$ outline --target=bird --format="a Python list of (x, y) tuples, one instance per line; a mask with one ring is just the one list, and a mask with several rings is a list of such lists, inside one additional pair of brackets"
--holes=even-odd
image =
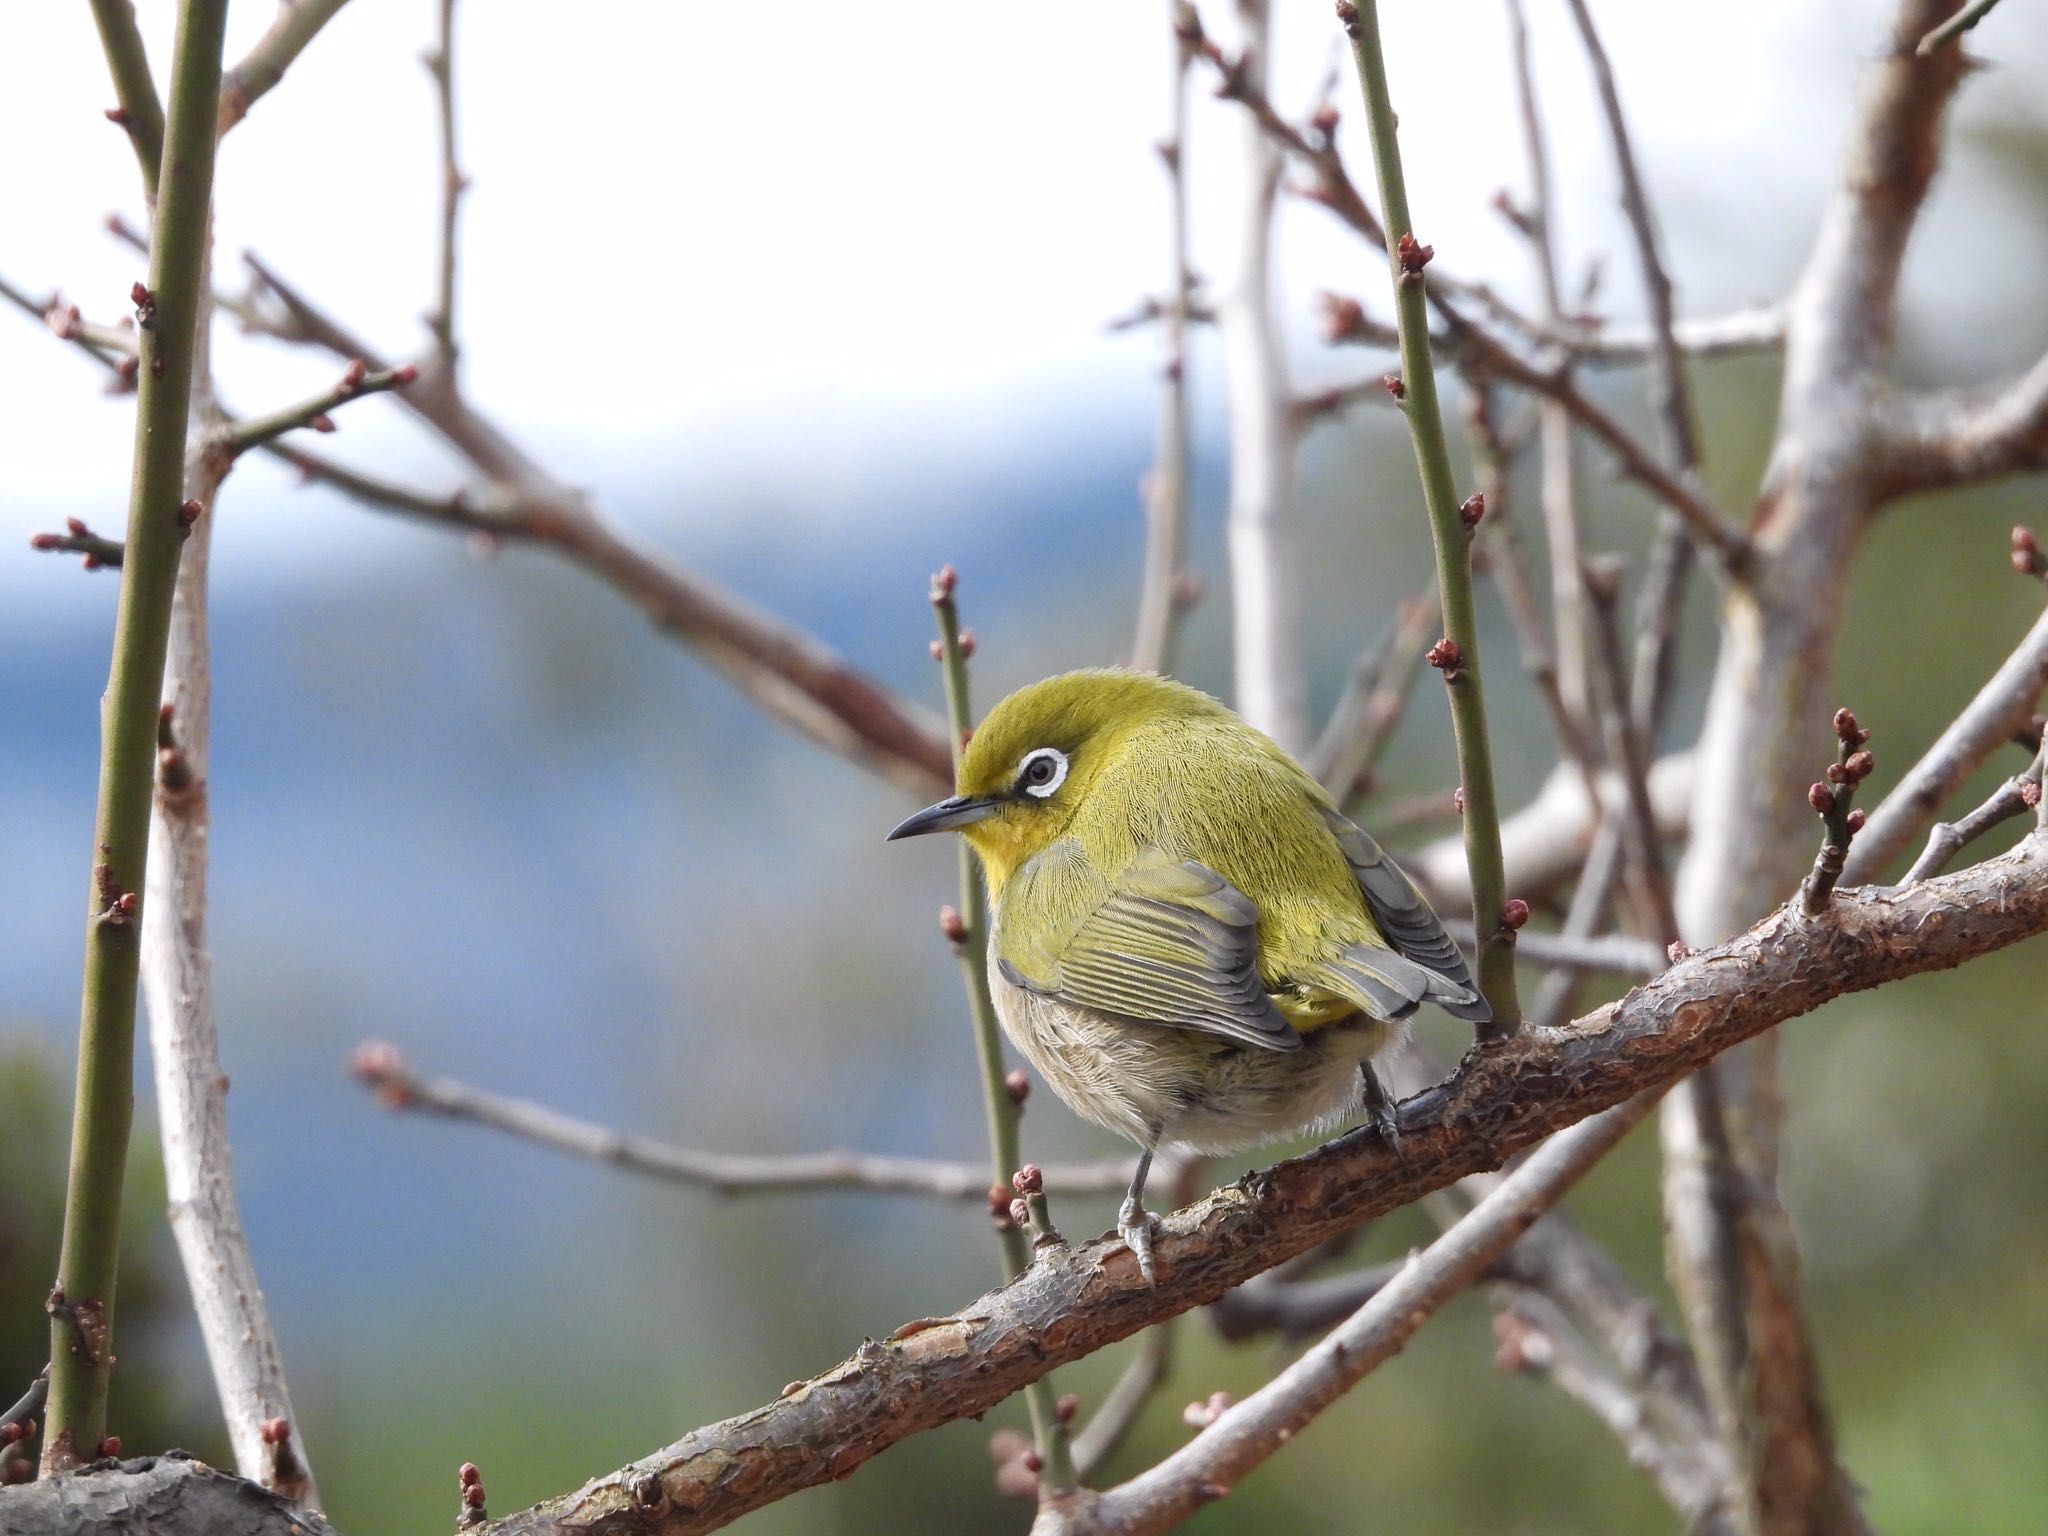
[(1220, 1156), (1312, 1128), (1330, 1130), (1363, 1108), (1371, 1127), (1395, 1142), (1395, 1106), (1371, 1060), (1404, 1037), (1407, 1019), (1426, 1003), (1478, 1025), (1493, 1017), (1460, 952), (1415, 884), (1281, 746), (1207, 693), (1149, 672), (1112, 668), (1067, 672), (1018, 689), (991, 709), (959, 755), (954, 795), (913, 814), (888, 834), (890, 840), (958, 830), (978, 855), (992, 906), (988, 942), (991, 997), (1007, 1038), (1073, 1112), (1137, 1144), (1140, 1156), (1117, 1222), (1146, 1282), (1156, 1284), (1151, 1217), (1142, 1203), (1149, 1166), (1162, 1145)]

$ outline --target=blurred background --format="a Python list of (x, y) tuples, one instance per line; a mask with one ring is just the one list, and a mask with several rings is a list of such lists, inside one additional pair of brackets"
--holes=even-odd
[[(545, 1497), (774, 1393), (910, 1317), (952, 1310), (995, 1279), (980, 1209), (857, 1194), (729, 1200), (637, 1180), (473, 1129), (388, 1115), (343, 1072), (358, 1040), (387, 1036), (417, 1064), (617, 1125), (738, 1152), (845, 1147), (974, 1159), (984, 1140), (957, 974), (933, 923), (955, 880), (950, 846), (881, 843), (909, 800), (766, 722), (606, 591), (537, 551), (496, 554), (346, 505), (251, 457), (216, 511), (213, 943), (243, 1209), (330, 1514), (350, 1532), (422, 1527), (452, 1510), (456, 1463), (478, 1461), (498, 1511)], [(471, 397), (631, 533), (817, 633), (894, 686), (938, 706), (925, 576), (955, 562), (980, 706), (1041, 675), (1127, 650), (1155, 403), (1156, 338), (1102, 327), (1167, 280), (1164, 191), (1149, 145), (1166, 129), (1171, 50), (1164, 5), (1061, 3), (1016, 12), (927, 2), (840, 9), (585, 4), (567, 26), (522, 7), (465, 7), (456, 58), (467, 199), (459, 324)], [(1885, 1532), (2036, 1532), (2048, 1503), (2048, 1233), (2037, 1202), (2048, 1149), (2048, 949), (2035, 945), (1834, 1005), (1787, 1027), (1790, 1187), (1846, 1456)], [(0, 335), (0, 1396), (36, 1368), (60, 1214), (97, 731), (116, 580), (26, 549), (31, 529), (122, 523), (133, 413), (80, 358), (10, 311)], [(1781, 296), (1795, 275), (1832, 177), (1858, 66), (1877, 49), (1887, 8), (1868, 0), (1600, 9), (1687, 313)], [(1193, 1530), (1338, 1533), (1665, 1531), (1676, 1521), (1606, 1434), (1550, 1389), (1495, 1372), (1484, 1302), (1467, 1297)], [(223, 282), (246, 247), (394, 353), (423, 346), (438, 193), (424, 0), (359, 0), (225, 145), (216, 193)], [(2048, 39), (2021, 8), (1989, 18), (1909, 275), (1899, 370), (1914, 382), (1985, 380), (2025, 366), (2048, 342), (2039, 276), (2048, 242)], [(2042, 598), (2005, 567), (2006, 527), (2044, 512), (2035, 481), (1896, 509), (1865, 546), (1836, 665), (1840, 695), (1875, 729), (1881, 791), (2010, 649)], [(111, 320), (141, 268), (99, 225), (140, 200), (86, 8), (18, 7), (0, 74), (0, 273)], [(1528, 298), (1527, 260), (1487, 200), (1520, 182), (1500, 6), (1389, 7), (1389, 46), (1420, 230), (1459, 271)], [(1430, 563), (1401, 423), (1369, 405), (1313, 434), (1303, 457), (1315, 709)], [(225, 1449), (167, 1231), (143, 1069), (113, 1425), (131, 1448)], [(743, 1521), (749, 1533), (1022, 1531), (1029, 1512), (991, 1492), (985, 1441), (1013, 1403)], [(1602, 305), (1641, 315), (1605, 144), (1562, 7), (1531, 3), (1567, 270), (1607, 257)], [(1282, 209), (1280, 307), (1304, 387), (1381, 371), (1316, 340), (1317, 289), (1383, 296), (1384, 266), (1311, 205)], [(1228, 697), (1222, 374), (1213, 336), (1195, 334), (1195, 566), (1209, 577), (1181, 673)], [(1752, 358), (1699, 370), (1712, 489), (1739, 509), (1758, 483), (1775, 407), (1775, 365)], [(1199, 1316), (1181, 1326), (1178, 1372), (1110, 1472), (1129, 1473), (1184, 1440), (1183, 1403), (1265, 1380), (1276, 1351), (1222, 1346)], [(1198, 72), (1189, 145), (1197, 268), (1227, 282), (1241, 172), (1235, 123)], [(1638, 1133), (1571, 1204), (1661, 1296), (1654, 1138)], [(455, 468), (387, 402), (362, 402), (326, 448), (388, 476), (452, 488)], [(245, 412), (300, 398), (334, 370), (223, 326), (216, 365), (225, 399)], [(1386, 764), (1382, 804), (1450, 784), (1441, 692), (1424, 686)], [(1552, 753), (1537, 701), (1502, 668), (1494, 737), (1511, 801), (1534, 792)], [(1302, 114), (1331, 60), (1324, 7), (1282, 8), (1274, 98)], [(1024, 1121), (1034, 1159), (1122, 1153), (1041, 1093)], [(1587, 474), (1594, 544), (1640, 550), (1647, 504)], [(1694, 592), (1674, 743), (1694, 732), (1713, 632), (1705, 588)], [(1405, 1212), (1369, 1234), (1368, 1262), (1424, 1241), (1427, 1223)], [(1059, 1375), (1092, 1404), (1120, 1364), (1115, 1350)], [(1109, 1197), (1055, 1203), (1072, 1234), (1109, 1225)], [(1353, 169), (1368, 166), (1348, 76), (1338, 94)], [(1639, 378), (1598, 381), (1616, 411), (1642, 421)], [(138, 3), (161, 74), (172, 7)], [(232, 18), (231, 58), (271, 19), (253, 2)], [(1481, 588), (1496, 655), (1510, 643), (1493, 593)]]

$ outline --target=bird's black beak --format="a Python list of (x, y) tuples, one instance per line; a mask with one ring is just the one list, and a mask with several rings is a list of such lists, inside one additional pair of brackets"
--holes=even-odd
[(995, 813), (1001, 802), (993, 798), (979, 799), (956, 795), (916, 812), (892, 830), (886, 840), (894, 840), (963, 827), (982, 820)]

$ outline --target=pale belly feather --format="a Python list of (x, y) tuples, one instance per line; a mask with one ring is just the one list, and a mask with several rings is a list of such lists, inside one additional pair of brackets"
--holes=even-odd
[(998, 1016), (1009, 1039), (1066, 1105), (1084, 1118), (1141, 1144), (1177, 1144), (1201, 1153), (1226, 1154), (1313, 1128), (1331, 1130), (1359, 1106), (1362, 1097), (1361, 1065), (1404, 1033), (1406, 1025), (1361, 1017), (1311, 1030), (1299, 1051), (1279, 1052), (1238, 1045), (1195, 1031), (1116, 1019), (1017, 987), (1004, 979), (991, 954), (990, 981)]

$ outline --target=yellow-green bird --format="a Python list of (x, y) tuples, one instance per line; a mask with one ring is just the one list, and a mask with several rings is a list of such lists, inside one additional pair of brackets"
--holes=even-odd
[(1475, 1023), (1492, 1017), (1459, 952), (1414, 884), (1281, 747), (1205, 693), (1154, 675), (1117, 669), (1061, 674), (1012, 693), (977, 728), (959, 766), (955, 795), (904, 820), (890, 839), (959, 828), (978, 852), (995, 913), (989, 939), (993, 1001), (1008, 1037), (1073, 1111), (1138, 1143), (1142, 1157), (1119, 1217), (1120, 1232), (1152, 1279), (1151, 1220), (1141, 1201), (1152, 1154), (1163, 1143), (1223, 1154), (1312, 1127), (1331, 1127), (1362, 1106), (1385, 1135), (1393, 1132), (1392, 1103), (1369, 1064), (1425, 1001)]

